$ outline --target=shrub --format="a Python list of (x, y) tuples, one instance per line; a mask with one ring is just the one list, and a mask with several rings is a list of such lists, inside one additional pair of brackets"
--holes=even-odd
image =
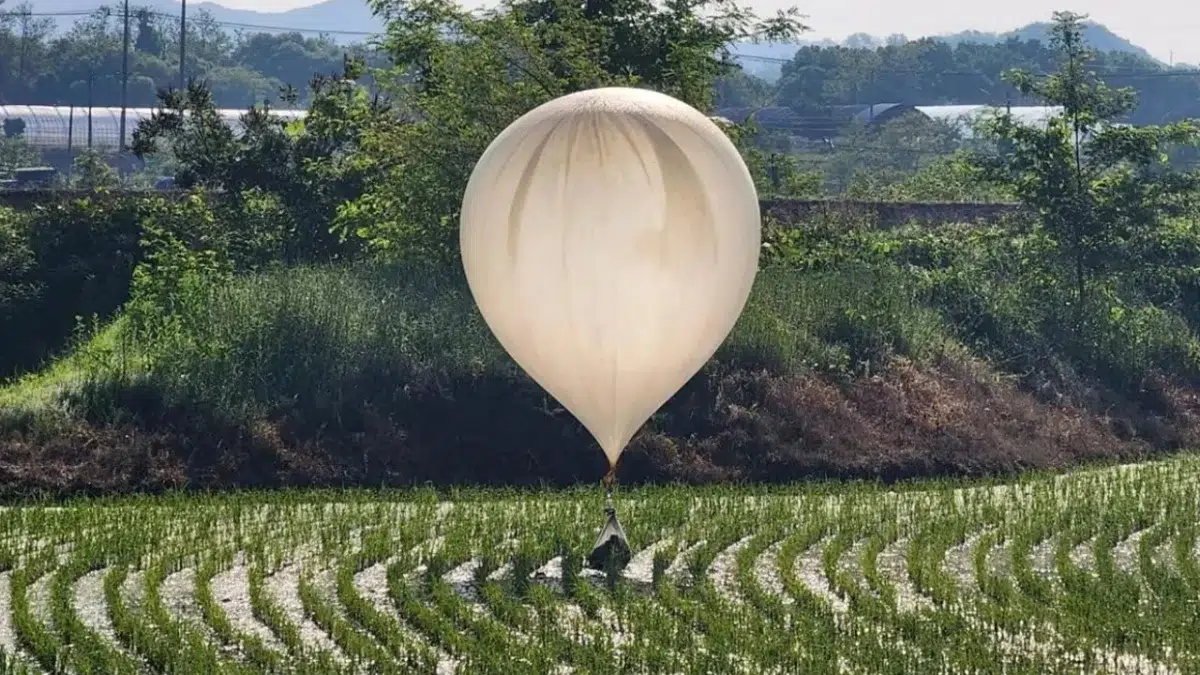
[(177, 332), (142, 343), (155, 362), (155, 372), (179, 399), (203, 401), (238, 417), (266, 414), (284, 400), (302, 406), (345, 400), (352, 394), (340, 388), (350, 381), (379, 387), (366, 395), (376, 403), (397, 393), (395, 383), (513, 369), (478, 315), (464, 283), (451, 273), (437, 270), (359, 265), (340, 268), (293, 268), (243, 277), (230, 284), (196, 286), (197, 293), (173, 306)]
[(770, 267), (762, 271), (740, 321), (717, 355), (718, 360), (738, 367), (763, 368), (778, 375), (812, 371), (841, 377), (881, 370), (895, 354), (925, 362), (936, 357), (949, 345), (941, 317), (925, 305), (921, 290), (898, 268), (888, 265), (845, 264), (819, 272)]
[(105, 317), (117, 310), (128, 297), (131, 270), (140, 259), (138, 215), (135, 200), (99, 195), (90, 198), (57, 202), (20, 215), (8, 209), (0, 213), (0, 225), (6, 245), (0, 275), (6, 298), (0, 325), (6, 347), (0, 351), (0, 378), (31, 369), (67, 345), (78, 322), (94, 315)]

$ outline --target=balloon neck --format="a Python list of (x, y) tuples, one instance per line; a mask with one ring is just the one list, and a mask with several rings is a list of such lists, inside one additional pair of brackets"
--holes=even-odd
[(602, 483), (606, 491), (606, 510), (613, 510), (613, 490), (615, 482), (615, 477), (616, 469), (615, 465), (610, 465), (610, 468), (602, 480)]

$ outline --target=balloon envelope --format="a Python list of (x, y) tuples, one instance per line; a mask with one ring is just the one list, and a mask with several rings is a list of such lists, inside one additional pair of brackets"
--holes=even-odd
[(732, 329), (745, 304), (757, 270), (761, 225), (758, 199), (750, 174), (735, 147), (715, 124), (694, 108), (663, 94), (632, 88), (601, 88), (562, 96), (523, 115), (494, 139), (473, 170), (464, 196), (460, 231), (461, 255), (470, 288), (484, 320), (515, 361), (592, 432), (613, 466), (638, 428), (700, 369)]

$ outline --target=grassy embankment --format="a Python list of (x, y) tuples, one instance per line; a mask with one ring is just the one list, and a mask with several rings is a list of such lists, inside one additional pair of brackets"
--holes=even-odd
[[(623, 481), (788, 480), (808, 476), (905, 477), (921, 475), (981, 475), (1142, 456), (1196, 445), (1195, 392), (1188, 383), (1198, 351), (1186, 307), (1123, 281), (1096, 287), (1094, 306), (1072, 311), (1068, 293), (1031, 266), (1036, 236), (1014, 236), (999, 228), (949, 227), (880, 233), (860, 228), (814, 229), (789, 242), (784, 262), (765, 265), (740, 323), (712, 362), (653, 419), (622, 460)], [(295, 268), (239, 277), (216, 292), (184, 301), (153, 340), (139, 338), (123, 318), (106, 324), (59, 360), (0, 389), (4, 426), (0, 478), (6, 486), (75, 491), (242, 485), (593, 482), (603, 471), (603, 458), (585, 431), (510, 362), (482, 324), (459, 274), (361, 265), (341, 268)]]

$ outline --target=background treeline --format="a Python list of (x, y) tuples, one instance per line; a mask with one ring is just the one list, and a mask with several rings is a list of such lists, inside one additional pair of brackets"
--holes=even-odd
[[(718, 82), (717, 108), (779, 105), (819, 116), (827, 106), (874, 103), (947, 104), (1021, 104), (1030, 102), (1001, 79), (1003, 71), (1015, 68), (1046, 74), (1059, 68), (1059, 57), (1046, 36), (1032, 40), (1028, 31), (994, 43), (964, 39), (889, 39), (885, 44), (860, 46), (801, 46), (781, 67), (781, 77), (773, 82), (738, 71)], [(0, 2), (0, 104), (87, 104), (90, 77), (94, 104), (106, 106), (120, 105), (123, 16), (118, 3), (86, 17), (56, 17), (37, 12), (36, 4)], [(278, 101), (280, 88), (289, 85), (303, 98), (313, 74), (338, 72), (345, 52), (365, 58), (374, 65), (382, 65), (389, 56), (363, 38), (356, 44), (340, 45), (330, 38), (296, 33), (269, 33), (225, 27), (202, 9), (189, 12), (186, 73), (207, 80), (219, 107), (246, 107), (267, 100)], [(1127, 120), (1149, 124), (1200, 116), (1200, 70), (1172, 68), (1134, 50), (1097, 51), (1091, 66), (1113, 84), (1134, 87), (1140, 103)], [(179, 17), (132, 4), (129, 105), (143, 107), (154, 105), (157, 88), (179, 84)]]
[[(742, 107), (785, 106), (816, 117), (830, 106), (877, 103), (904, 103), (918, 105), (976, 104), (1021, 105), (1037, 104), (1001, 79), (1005, 70), (1018, 69), (1044, 74), (1054, 72), (1061, 66), (1061, 54), (1049, 45), (1049, 39), (1012, 39), (993, 44), (963, 41), (953, 44), (930, 38), (869, 48), (838, 46), (800, 46), (793, 59), (781, 64), (781, 76), (775, 83), (741, 72), (721, 82), (719, 107)], [(1138, 106), (1126, 116), (1125, 121), (1152, 124), (1200, 116), (1200, 70), (1171, 68), (1144, 55), (1123, 51), (1097, 52), (1088, 66), (1114, 85), (1132, 87), (1138, 96)]]
[[(87, 105), (90, 97), (95, 106), (120, 106), (124, 25), (123, 6), (115, 3), (88, 16), (57, 17), (40, 14), (35, 5), (0, 2), (0, 104)], [(281, 87), (293, 87), (301, 97), (307, 95), (307, 84), (314, 74), (339, 71), (345, 52), (369, 56), (370, 51), (361, 45), (344, 46), (322, 36), (237, 30), (220, 25), (203, 9), (188, 11), (185, 73), (208, 81), (219, 107), (244, 108), (266, 100), (279, 101)], [(131, 10), (128, 104), (132, 107), (153, 107), (158, 89), (179, 84), (179, 18), (133, 4)]]

